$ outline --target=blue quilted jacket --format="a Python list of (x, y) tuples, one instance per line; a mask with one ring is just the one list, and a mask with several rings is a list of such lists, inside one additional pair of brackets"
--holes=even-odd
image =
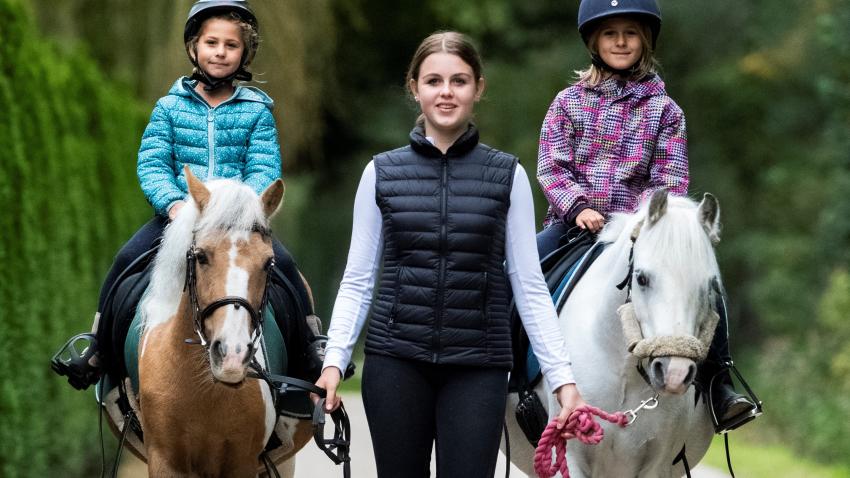
[(138, 156), (137, 172), (142, 190), (157, 214), (164, 215), (175, 201), (184, 200), (188, 190), (182, 167), (187, 164), (194, 174), (204, 181), (215, 178), (230, 178), (242, 180), (259, 193), (281, 175), (281, 160), (276, 128), (272, 113), (273, 101), (258, 88), (238, 86), (232, 97), (213, 109), (193, 89), (196, 83), (183, 76), (175, 82), (168, 94), (157, 102), (143, 135)]

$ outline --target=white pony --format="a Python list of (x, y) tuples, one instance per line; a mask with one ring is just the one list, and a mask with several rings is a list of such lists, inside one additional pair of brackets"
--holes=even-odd
[[(561, 312), (559, 322), (566, 339), (578, 388), (587, 403), (609, 412), (636, 410), (635, 421), (624, 429), (603, 421), (605, 437), (601, 444), (589, 446), (572, 439), (567, 446), (567, 460), (571, 477), (652, 478), (682, 476), (685, 472), (681, 461), (672, 465), (684, 446), (688, 463), (691, 468), (703, 457), (712, 439), (713, 429), (704, 395), (696, 398), (692, 383), (696, 374), (696, 363), (704, 359), (717, 322), (714, 294), (720, 293), (720, 276), (712, 245), (719, 240), (719, 205), (712, 195), (706, 194), (699, 205), (687, 198), (669, 197), (665, 191), (659, 191), (636, 214), (615, 216), (602, 232), (599, 241), (608, 245), (576, 286)], [(515, 420), (516, 393), (508, 398), (507, 421), (510, 435), (521, 438), (511, 440), (511, 460), (521, 469), (533, 477), (533, 448), (524, 437)], [(547, 406), (551, 420), (558, 405), (541, 383), (535, 390)], [(638, 411), (641, 402), (651, 404)], [(645, 369), (646, 379), (639, 370), (639, 365)], [(650, 409), (656, 395), (657, 407)]]

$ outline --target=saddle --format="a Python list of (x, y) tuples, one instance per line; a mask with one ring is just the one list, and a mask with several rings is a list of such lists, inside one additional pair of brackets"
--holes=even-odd
[[(548, 415), (538, 396), (533, 390), (542, 378), (542, 371), (520, 319), (514, 303), (511, 308), (512, 346), (514, 367), (509, 380), (509, 392), (518, 394), (519, 400), (515, 411), (518, 424), (529, 441), (536, 447), (548, 421)], [(541, 268), (557, 312), (560, 313), (567, 298), (585, 272), (602, 251), (604, 247), (604, 243), (595, 243), (593, 235), (585, 230), (575, 233), (571, 229), (561, 240), (561, 244), (557, 249), (541, 259)]]

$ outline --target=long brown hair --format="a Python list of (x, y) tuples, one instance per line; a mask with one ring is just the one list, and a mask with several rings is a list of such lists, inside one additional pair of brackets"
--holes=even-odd
[[(435, 53), (449, 53), (457, 56), (472, 68), (475, 83), (477, 87), (479, 81), (483, 76), (483, 64), (480, 54), (466, 35), (453, 31), (439, 31), (430, 35), (423, 40), (412, 57), (405, 79), (405, 89), (410, 93), (409, 85), (411, 81), (418, 81), (421, 65), (428, 56)], [(424, 115), (420, 115), (416, 122), (420, 125), (424, 124)]]

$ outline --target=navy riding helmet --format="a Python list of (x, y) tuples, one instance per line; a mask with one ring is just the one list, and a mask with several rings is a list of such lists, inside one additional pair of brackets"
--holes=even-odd
[(661, 15), (656, 0), (582, 0), (579, 8), (578, 19), (578, 29), (586, 45), (594, 30), (603, 19), (615, 16), (637, 16), (649, 25), (652, 33), (652, 47), (655, 48), (657, 38), (660, 32), (661, 22)]

